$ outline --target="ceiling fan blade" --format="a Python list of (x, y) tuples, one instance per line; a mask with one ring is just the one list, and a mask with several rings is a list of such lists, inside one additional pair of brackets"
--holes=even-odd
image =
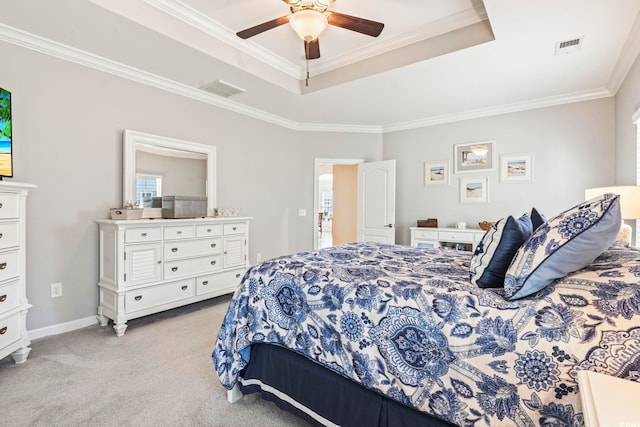
[(332, 11), (328, 17), (328, 24), (340, 27), (374, 37), (378, 36), (384, 28), (384, 24), (382, 23), (361, 18)]
[(271, 20), (243, 30), (236, 33), (239, 38), (246, 39), (266, 31), (277, 27), (285, 24), (289, 22), (289, 14), (281, 17)]
[(307, 60), (318, 59), (320, 56), (319, 42), (317, 38), (315, 40), (309, 41), (304, 41), (305, 52), (305, 56)]

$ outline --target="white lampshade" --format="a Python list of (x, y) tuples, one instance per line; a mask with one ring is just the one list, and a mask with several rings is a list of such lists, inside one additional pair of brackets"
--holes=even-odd
[(588, 200), (607, 193), (620, 194), (620, 202), (622, 219), (631, 220), (640, 219), (640, 186), (613, 186), (611, 187), (602, 187), (586, 189), (585, 192), (585, 199)]
[(295, 30), (299, 37), (306, 41), (310, 41), (315, 40), (326, 27), (328, 23), (327, 18), (323, 13), (310, 9), (301, 10), (291, 15), (289, 19), (290, 26)]

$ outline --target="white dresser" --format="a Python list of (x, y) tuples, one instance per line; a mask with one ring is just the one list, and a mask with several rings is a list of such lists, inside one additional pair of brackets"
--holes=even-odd
[(16, 364), (20, 364), (25, 362), (31, 349), (30, 340), (26, 328), (26, 317), (28, 310), (31, 306), (28, 302), (26, 296), (26, 250), (25, 246), (26, 238), (26, 199), (29, 191), (37, 186), (29, 184), (24, 184), (13, 182), (0, 182), (0, 360), (11, 354)]
[(100, 232), (100, 266), (98, 320), (103, 327), (112, 318), (117, 337), (125, 333), (128, 320), (225, 294), (234, 292), (249, 265), (248, 259), (249, 217), (221, 218), (114, 220), (97, 220)]
[(485, 231), (478, 229), (435, 228), (421, 227), (410, 227), (411, 235), (411, 246), (448, 249), (469, 251), (473, 251), (484, 235)]

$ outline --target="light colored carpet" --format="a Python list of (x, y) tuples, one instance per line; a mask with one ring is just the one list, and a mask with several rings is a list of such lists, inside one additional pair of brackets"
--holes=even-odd
[(111, 327), (94, 326), (32, 342), (32, 349), (26, 364), (14, 365), (11, 356), (0, 360), (0, 426), (309, 426), (306, 422), (261, 399), (257, 394), (245, 396), (241, 401), (231, 404), (226, 401), (226, 392), (216, 376), (211, 356), (216, 337), (229, 302), (229, 295), (130, 321), (125, 336), (118, 338)]

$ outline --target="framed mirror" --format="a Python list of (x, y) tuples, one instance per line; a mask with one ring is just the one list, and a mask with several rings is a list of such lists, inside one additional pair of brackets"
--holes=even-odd
[(143, 208), (143, 218), (161, 218), (161, 208), (153, 207), (153, 198), (163, 196), (194, 196), (207, 197), (207, 216), (213, 216), (216, 203), (216, 147), (208, 145), (129, 130), (125, 130), (123, 137), (123, 207), (131, 203)]

